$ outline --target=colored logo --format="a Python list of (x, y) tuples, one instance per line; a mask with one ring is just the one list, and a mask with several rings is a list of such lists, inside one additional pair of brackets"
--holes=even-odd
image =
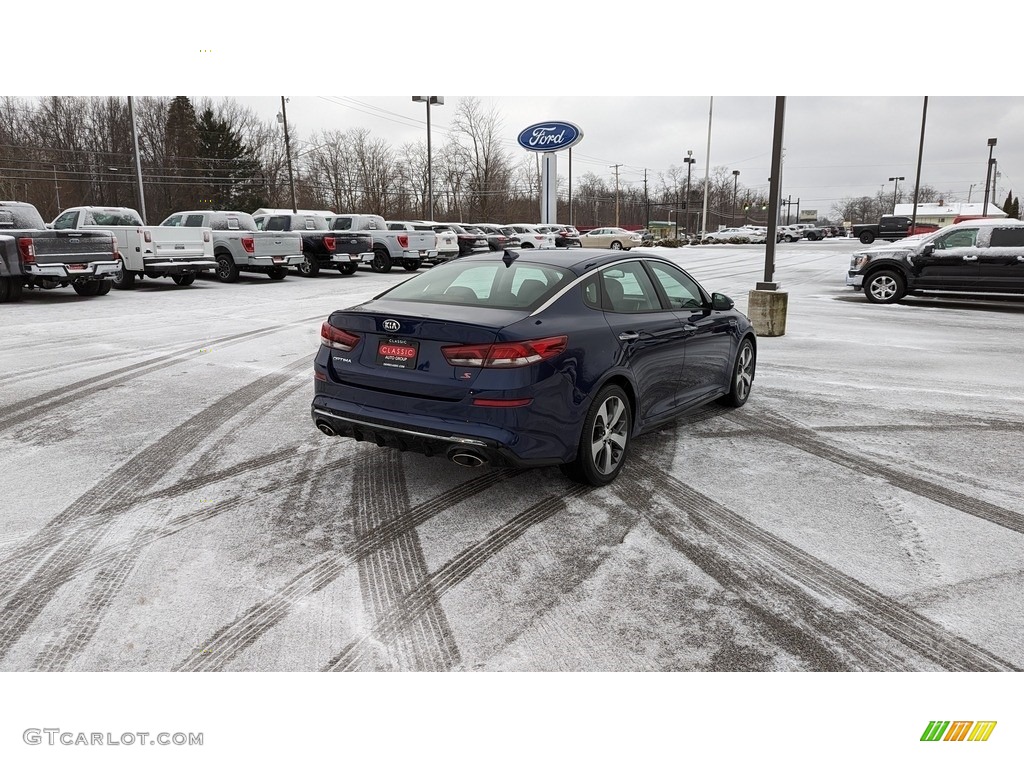
[(987, 741), (998, 721), (930, 721), (920, 740), (925, 741)]
[(580, 141), (584, 135), (578, 126), (571, 123), (560, 121), (549, 121), (542, 123), (537, 123), (526, 128), (518, 135), (518, 142), (521, 147), (530, 151), (545, 152), (552, 152), (567, 149)]

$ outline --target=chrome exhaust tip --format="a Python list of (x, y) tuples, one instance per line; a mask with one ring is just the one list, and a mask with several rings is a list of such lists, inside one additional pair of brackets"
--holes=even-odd
[(316, 421), (316, 427), (324, 434), (330, 437), (338, 436), (333, 428), (325, 421)]
[(448, 449), (446, 456), (452, 462), (462, 467), (475, 468), (485, 465), (489, 462), (485, 457), (473, 451), (458, 446)]

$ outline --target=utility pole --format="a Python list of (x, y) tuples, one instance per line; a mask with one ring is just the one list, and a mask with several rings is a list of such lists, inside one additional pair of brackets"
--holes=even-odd
[(650, 204), (648, 195), (647, 176), (647, 170), (645, 167), (644, 172), (644, 187), (645, 209), (645, 215), (644, 230), (648, 229), (650, 222)]
[(609, 167), (614, 169), (615, 173), (616, 186), (615, 187), (616, 194), (615, 199), (615, 226), (619, 227), (620, 223), (619, 210), (619, 169), (622, 164), (616, 164)]
[[(690, 195), (691, 173), (692, 165), (697, 161), (692, 156), (692, 150), (687, 150), (687, 156), (684, 160), (687, 166), (686, 199), (683, 206), (686, 211), (686, 220), (684, 229), (687, 234), (693, 234), (689, 222), (689, 209)], [(677, 227), (676, 239), (678, 239), (678, 229)]]
[(282, 109), (280, 117), (283, 125), (288, 171), (293, 213), (297, 213), (297, 206), (291, 156), (290, 143), (286, 111), (286, 99), (283, 95), (281, 98)]

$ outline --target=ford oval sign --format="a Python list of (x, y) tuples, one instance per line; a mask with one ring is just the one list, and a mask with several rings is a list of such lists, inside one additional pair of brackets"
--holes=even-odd
[(552, 152), (567, 149), (580, 141), (583, 136), (581, 129), (572, 123), (561, 121), (549, 121), (532, 125), (524, 129), (518, 136), (518, 142), (521, 147), (527, 150), (539, 152)]

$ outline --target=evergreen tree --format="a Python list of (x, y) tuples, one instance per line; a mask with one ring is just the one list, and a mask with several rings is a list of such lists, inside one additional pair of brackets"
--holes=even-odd
[(259, 181), (262, 175), (253, 153), (242, 141), (237, 131), (233, 130), (228, 120), (216, 116), (212, 109), (206, 108), (197, 121), (198, 147), (198, 174), (203, 180), (197, 186), (202, 206), (222, 210), (238, 210), (250, 212), (266, 204), (259, 194), (262, 187)]
[(199, 145), (199, 136), (194, 108), (188, 97), (178, 96), (171, 101), (168, 107), (164, 138), (166, 170), (170, 178), (165, 180), (167, 205), (172, 211), (194, 209), (201, 206), (197, 189), (197, 164)]

